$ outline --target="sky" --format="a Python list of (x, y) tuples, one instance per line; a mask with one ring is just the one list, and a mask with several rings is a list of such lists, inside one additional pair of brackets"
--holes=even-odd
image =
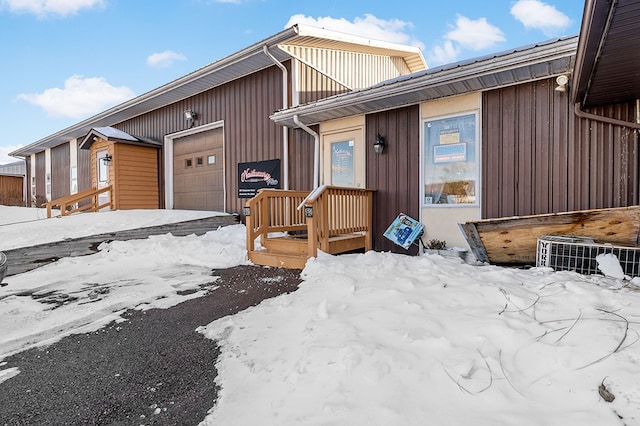
[(428, 65), (432, 67), (579, 33), (584, 3), (580, 0), (495, 0), (489, 4), (473, 0), (436, 1), (405, 0), (400, 8), (396, 2), (327, 0), (311, 2), (287, 0), (173, 0), (160, 2), (152, 0), (0, 0), (0, 55), (3, 68), (0, 89), (0, 164), (18, 161), (6, 154), (66, 128), (109, 108), (154, 89), (271, 36), (296, 23), (300, 22), (375, 39), (420, 47)]
[[(620, 263), (605, 259), (599, 264), (605, 275), (586, 276), (566, 271), (555, 272), (548, 268), (512, 269), (483, 264), (475, 265), (437, 255), (410, 256), (372, 251), (364, 254), (330, 255), (322, 253), (307, 262), (298, 290), (266, 300), (256, 306), (204, 325), (193, 331), (215, 340), (221, 349), (217, 364), (220, 396), (205, 418), (193, 420), (201, 425), (360, 425), (589, 426), (640, 426), (640, 279), (612, 278)], [(165, 308), (204, 294), (198, 286), (211, 281), (211, 270), (247, 264), (244, 224), (237, 224), (196, 236), (155, 235), (146, 239), (103, 243), (96, 254), (60, 260), (34, 270), (5, 278), (0, 289), (0, 384), (20, 374), (20, 366), (3, 364), (2, 358), (30, 347), (45, 347), (67, 335), (94, 331), (117, 319), (127, 309)], [(26, 246), (41, 238), (62, 239), (85, 229), (90, 233), (192, 219), (193, 212), (170, 210), (100, 212), (46, 219), (42, 209), (0, 206), (1, 250), (6, 250), (7, 240), (24, 232), (24, 220), (30, 220), (32, 240), (21, 241)], [(66, 293), (78, 298), (53, 309), (46, 299), (62, 300)], [(603, 400), (598, 388), (602, 387), (615, 397), (611, 403)]]

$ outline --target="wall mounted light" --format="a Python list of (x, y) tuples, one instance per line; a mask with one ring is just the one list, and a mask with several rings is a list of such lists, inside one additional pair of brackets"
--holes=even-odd
[(193, 126), (194, 121), (198, 120), (197, 119), (197, 113), (190, 109), (188, 109), (184, 111), (184, 116), (188, 123), (190, 123), (191, 126)]
[(566, 84), (567, 86), (569, 80), (567, 76), (565, 75), (559, 75), (556, 79), (557, 87), (556, 85), (555, 91), (564, 92), (566, 92)]
[(383, 137), (378, 133), (376, 137), (375, 141), (373, 145), (375, 153), (377, 154), (381, 154), (384, 150), (385, 146), (385, 142)]
[(112, 155), (107, 154), (107, 155), (104, 156), (103, 159), (106, 164), (109, 165), (113, 159)]

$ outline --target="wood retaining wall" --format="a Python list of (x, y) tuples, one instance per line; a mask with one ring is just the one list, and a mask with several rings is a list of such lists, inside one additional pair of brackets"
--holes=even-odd
[(153, 235), (161, 235), (170, 233), (176, 236), (184, 236), (192, 234), (201, 235), (223, 226), (239, 224), (239, 215), (224, 215), (162, 225), (113, 232), (70, 239), (32, 246), (3, 251), (7, 258), (7, 276), (23, 273), (53, 262), (64, 257), (73, 257), (87, 255), (96, 253), (100, 244), (104, 242), (117, 241), (124, 241), (134, 239), (143, 239)]

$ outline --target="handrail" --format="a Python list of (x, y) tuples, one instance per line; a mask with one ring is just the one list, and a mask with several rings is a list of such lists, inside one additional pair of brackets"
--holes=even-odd
[(306, 231), (308, 242), (308, 257), (316, 257), (318, 249), (330, 252), (330, 240), (334, 237), (340, 238), (360, 234), (364, 237), (364, 248), (369, 251), (372, 247), (372, 221), (373, 195), (375, 190), (359, 188), (328, 186), (322, 186), (311, 192), (264, 189), (246, 203), (245, 212), (247, 242), (247, 250), (252, 253), (255, 249), (255, 241), (259, 236), (262, 242), (264, 238), (268, 238), (270, 233)]
[(266, 238), (270, 233), (283, 232), (301, 231), (306, 229), (306, 221), (303, 213), (295, 208), (308, 195), (308, 191), (293, 191), (270, 189), (261, 189), (256, 196), (248, 200), (245, 207), (245, 219), (247, 231), (247, 250), (253, 251), (255, 246), (255, 239), (259, 237)]
[(318, 248), (324, 251), (328, 251), (330, 238), (338, 235), (360, 233), (365, 234), (365, 250), (370, 250), (372, 246), (373, 208), (373, 194), (375, 190), (363, 188), (340, 187), (334, 186), (324, 186), (319, 188), (307, 197), (305, 208), (310, 208), (308, 221), (309, 255), (315, 257)]
[[(106, 203), (98, 204), (99, 200), (98, 195), (112, 190), (111, 184), (106, 187), (98, 189), (91, 189), (67, 196), (52, 200), (44, 204), (47, 210), (47, 218), (51, 218), (51, 213), (52, 207), (56, 206), (60, 207), (61, 216), (71, 215), (75, 213), (87, 211), (94, 212), (98, 211), (103, 208), (111, 206), (111, 196)], [(92, 199), (90, 203), (67, 210), (67, 207), (89, 198)]]

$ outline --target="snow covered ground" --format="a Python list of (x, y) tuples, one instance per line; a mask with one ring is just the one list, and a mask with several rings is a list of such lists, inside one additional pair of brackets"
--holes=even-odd
[[(323, 254), (309, 261), (302, 274), (304, 281), (296, 292), (266, 300), (263, 304), (203, 326), (198, 330), (221, 344), (222, 352), (218, 363), (221, 397), (201, 424), (251, 425), (640, 425), (640, 293), (635, 280), (598, 276), (588, 276), (539, 268), (524, 270), (463, 264), (460, 260), (431, 255), (412, 257), (388, 253), (372, 253), (335, 256)], [(177, 295), (179, 290), (196, 289), (209, 278), (210, 269), (246, 264), (244, 225), (233, 225), (199, 236), (174, 237), (169, 234), (140, 240), (102, 244), (100, 252), (90, 256), (64, 259), (33, 271), (6, 278), (0, 290), (0, 358), (24, 348), (51, 343), (65, 335), (94, 329), (114, 319), (127, 308), (165, 307), (201, 294)], [(87, 228), (82, 215), (32, 222), (33, 236), (52, 238)], [(6, 236), (14, 236), (11, 221), (24, 221), (28, 214), (41, 215), (34, 209), (19, 209), (18, 219), (0, 205), (0, 248), (13, 246)], [(119, 211), (100, 214), (100, 223), (127, 223), (130, 227), (150, 219), (157, 211), (142, 213)], [(56, 309), (30, 298), (30, 293), (58, 297)], [(9, 380), (20, 371), (0, 370), (0, 381)], [(164, 211), (167, 219), (193, 212)], [(616, 399), (606, 402), (607, 391)], [(616, 270), (609, 262), (605, 269)]]

